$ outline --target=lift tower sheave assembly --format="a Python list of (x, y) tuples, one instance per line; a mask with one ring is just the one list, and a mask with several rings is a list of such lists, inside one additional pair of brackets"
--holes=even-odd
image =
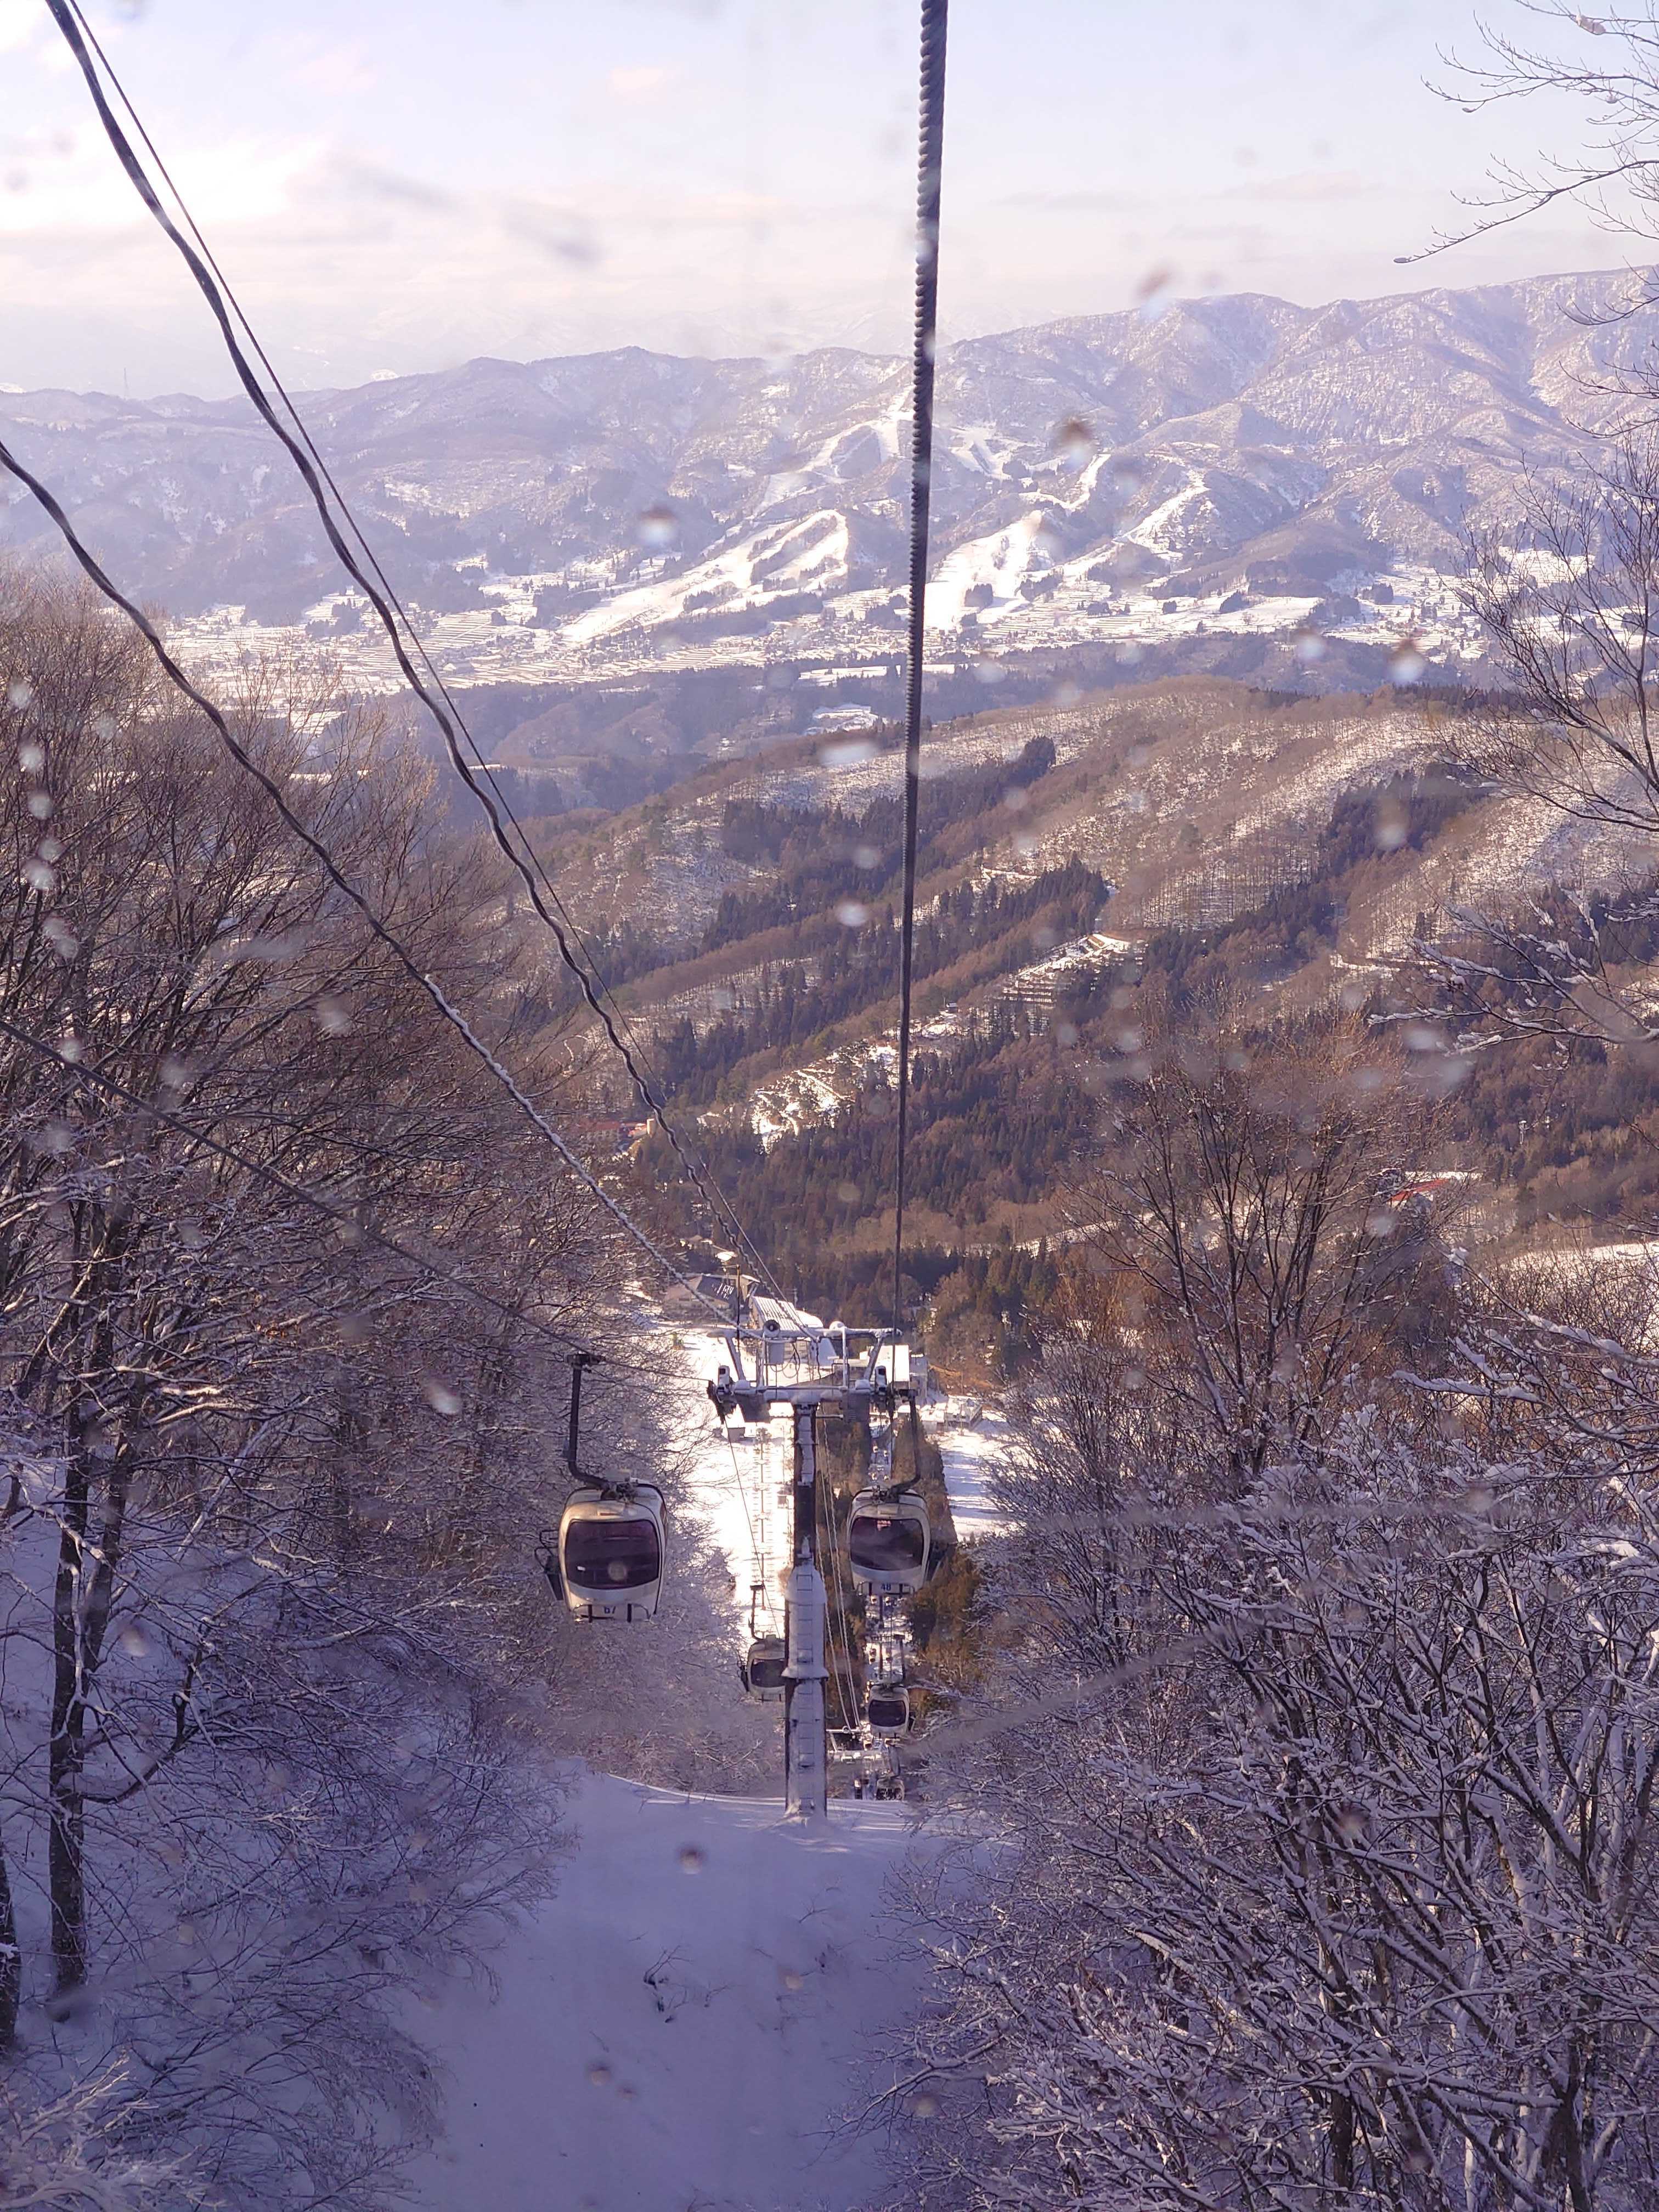
[[(827, 1595), (817, 1557), (817, 1410), (830, 1404), (846, 1413), (892, 1410), (896, 1402), (926, 1394), (926, 1361), (890, 1331), (811, 1327), (781, 1303), (760, 1328), (736, 1326), (723, 1336), (726, 1355), (707, 1391), (721, 1421), (739, 1411), (745, 1421), (763, 1421), (775, 1405), (789, 1405), (794, 1425), (791, 1544), (786, 1626), (785, 1706), (786, 1805), (789, 1814), (812, 1821), (825, 1818), (828, 1801), (826, 1707)], [(770, 1307), (772, 1301), (751, 1300), (751, 1306)]]

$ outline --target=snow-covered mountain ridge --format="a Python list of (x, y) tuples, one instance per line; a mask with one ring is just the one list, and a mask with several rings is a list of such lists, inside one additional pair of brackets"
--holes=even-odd
[[(1382, 646), (1409, 632), (1451, 659), (1468, 648), (1448, 585), (1465, 527), (1505, 519), (1525, 469), (1557, 467), (1583, 448), (1582, 422), (1611, 416), (1610, 380), (1646, 358), (1653, 311), (1616, 316), (1632, 280), (1605, 272), (1305, 308), (1254, 294), (1177, 302), (1152, 319), (1134, 312), (1074, 319), (957, 343), (940, 362), (933, 619), (953, 650), (1146, 644), (1308, 631)], [(311, 428), (452, 678), (461, 681), (607, 679), (641, 668), (784, 659), (884, 669), (899, 647), (908, 369), (899, 360), (832, 348), (787, 362), (684, 359), (628, 350), (523, 363), (492, 360), (306, 398)], [(364, 681), (384, 672), (287, 461), (242, 402), (46, 392), (0, 395), (5, 433), (52, 482), (118, 576), (184, 620), (187, 643), (206, 659), (277, 627), (329, 638)], [(14, 488), (0, 514), (0, 542), (44, 551), (51, 526)]]

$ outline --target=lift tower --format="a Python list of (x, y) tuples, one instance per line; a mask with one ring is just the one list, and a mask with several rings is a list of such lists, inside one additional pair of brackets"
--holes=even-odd
[(848, 1413), (910, 1401), (925, 1387), (925, 1362), (891, 1331), (817, 1328), (779, 1301), (750, 1299), (750, 1310), (761, 1310), (762, 1326), (735, 1326), (722, 1336), (726, 1354), (707, 1392), (722, 1421), (737, 1411), (750, 1423), (766, 1420), (774, 1405), (788, 1405), (793, 1422), (791, 1560), (787, 1594), (785, 1693), (785, 1795), (787, 1813), (806, 1820), (823, 1820), (828, 1811), (826, 1705), (827, 1596), (817, 1555), (817, 1412), (826, 1403)]
[(787, 1587), (784, 1731), (786, 1811), (802, 1819), (817, 1820), (827, 1816), (827, 1594), (817, 1558), (817, 1419), (818, 1401), (792, 1401), (793, 1427), (793, 1476), (792, 1488), (792, 1563)]

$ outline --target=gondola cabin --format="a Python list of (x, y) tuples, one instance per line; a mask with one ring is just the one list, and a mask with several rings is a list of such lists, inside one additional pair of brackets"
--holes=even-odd
[(866, 1717), (872, 1735), (879, 1738), (891, 1738), (904, 1735), (911, 1725), (908, 1691), (901, 1686), (870, 1690), (866, 1705)]
[(927, 1578), (930, 1551), (929, 1516), (925, 1501), (915, 1492), (891, 1493), (866, 1489), (854, 1498), (848, 1528), (848, 1557), (854, 1583), (865, 1593), (879, 1596), (910, 1595), (921, 1589)]
[(744, 1690), (750, 1697), (761, 1703), (780, 1703), (784, 1698), (786, 1684), (787, 1647), (781, 1636), (762, 1636), (750, 1642), (742, 1664), (742, 1676)]
[(625, 1493), (589, 1488), (576, 1492), (565, 1506), (559, 1529), (558, 1558), (566, 1601), (574, 1616), (587, 1621), (633, 1621), (652, 1618), (657, 1609), (664, 1569), (664, 1516), (662, 1494), (652, 1486), (635, 1486)]

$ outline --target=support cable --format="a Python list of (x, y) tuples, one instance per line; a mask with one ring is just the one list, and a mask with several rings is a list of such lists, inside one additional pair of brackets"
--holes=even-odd
[(854, 1670), (851, 1630), (841, 1552), (841, 1534), (836, 1520), (833, 1484), (826, 1491), (826, 1517), (829, 1524), (830, 1552), (835, 1611), (840, 1625), (841, 1664), (830, 1668), (845, 1733), (856, 1734), (860, 1722), (853, 1698)]
[(222, 712), (191, 682), (143, 611), (115, 585), (79, 537), (52, 492), (0, 441), (0, 463), (30, 490), (59, 530), (75, 559), (102, 595), (124, 612), (142, 634), (167, 678), (210, 721), (240, 767), (260, 784), (286, 825), (313, 852), (334, 884), (361, 913), (371, 930), (517, 1104), (520, 1109), (586, 1188), (658, 1267), (710, 1310), (726, 1316), (661, 1250), (599, 1183), (559, 1133), (545, 1118), (432, 976), (421, 967), (367, 899), (343, 875), (325, 844), (291, 808), (276, 782), (251, 756), (235, 736)]
[[(592, 958), (403, 605), (143, 125), (76, 0), (46, 0), (49, 8), (84, 76), (106, 136), (136, 191), (185, 261), (214, 315), (239, 380), (258, 414), (287, 450), (306, 485), (336, 556), (373, 605), (406, 681), (441, 732), (452, 765), (486, 815), (495, 843), (525, 883), (536, 913), (555, 938), (561, 957), (628, 1070), (635, 1088), (697, 1188), (729, 1226), (781, 1298), (782, 1291), (705, 1164), (693, 1155), (670, 1121), (617, 1021), (623, 1018), (613, 994), (583, 966), (570, 942), (574, 936), (591, 963)], [(168, 213), (105, 95), (94, 52), (180, 211), (189, 239)], [(294, 423), (296, 438), (279, 419), (234, 331), (233, 315)], [(328, 504), (325, 484), (362, 553), (372, 579), (343, 538)], [(480, 782), (461, 752), (457, 732), (464, 735), (489, 788)], [(422, 681), (404, 642), (405, 632), (431, 683)], [(524, 852), (507, 835), (509, 822)], [(600, 994), (610, 1000), (617, 1018), (603, 1005)]]
[(732, 1459), (732, 1476), (743, 1509), (749, 1537), (755, 1576), (761, 1588), (769, 1620), (773, 1617), (773, 1604), (766, 1577), (766, 1563), (750, 1506), (746, 1487), (739, 1468), (733, 1439), (722, 1423), (722, 1431)]
[(920, 790), (926, 611), (937, 328), (938, 270), (948, 0), (921, 0), (919, 154), (914, 345), (908, 595), (908, 656), (904, 757), (905, 806), (896, 1113), (896, 1140), (892, 1314), (896, 1344), (901, 1326)]

